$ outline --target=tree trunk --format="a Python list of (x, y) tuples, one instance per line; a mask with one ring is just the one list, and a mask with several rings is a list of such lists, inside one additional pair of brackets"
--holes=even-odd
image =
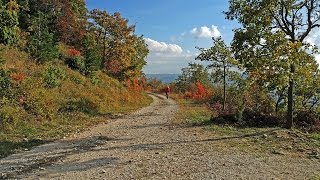
[(102, 56), (101, 67), (104, 71), (106, 69), (105, 64), (106, 66), (105, 62), (106, 58), (106, 36), (104, 36), (103, 41), (103, 49)]
[(223, 98), (223, 110), (225, 110), (226, 102), (226, 67), (224, 62), (223, 66), (224, 65), (223, 80), (223, 86), (224, 90), (223, 88), (224, 93)]
[(287, 114), (287, 118), (286, 127), (287, 129), (291, 129), (293, 126), (293, 98), (294, 82), (294, 78), (295, 68), (293, 64), (292, 63), (290, 67), (291, 69), (292, 77), (290, 78), (288, 92), (288, 99)]
[(278, 113), (279, 111), (279, 107), (280, 103), (282, 100), (282, 99), (280, 96), (276, 102), (275, 112)]

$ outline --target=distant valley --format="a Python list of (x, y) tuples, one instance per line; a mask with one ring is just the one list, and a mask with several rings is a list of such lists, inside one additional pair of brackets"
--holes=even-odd
[(146, 76), (148, 79), (155, 78), (162, 81), (163, 83), (167, 83), (167, 84), (175, 81), (180, 75), (181, 74), (146, 74)]

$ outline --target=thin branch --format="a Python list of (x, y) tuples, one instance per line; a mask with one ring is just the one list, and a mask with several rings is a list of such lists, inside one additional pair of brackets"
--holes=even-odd
[(283, 27), (280, 21), (273, 13), (273, 12), (270, 11), (271, 16), (274, 18), (279, 29), (280, 28), (283, 32), (284, 30), (285, 34), (288, 34), (289, 33), (285, 27)]
[(318, 27), (319, 27), (319, 24), (314, 24), (312, 21), (312, 13), (315, 7), (314, 6), (315, 0), (311, 0), (310, 3), (310, 7), (306, 5), (305, 7), (307, 8), (307, 18), (308, 26), (306, 31), (300, 36), (299, 41), (301, 42), (305, 41), (304, 40), (309, 34), (313, 28)]
[(288, 13), (288, 11), (285, 4), (284, 0), (282, 0), (281, 3), (281, 12), (280, 16), (281, 16), (282, 23), (287, 32), (286, 34), (287, 34), (293, 39), (294, 39), (294, 35), (292, 31), (290, 29), (288, 25), (289, 24), (287, 19)]

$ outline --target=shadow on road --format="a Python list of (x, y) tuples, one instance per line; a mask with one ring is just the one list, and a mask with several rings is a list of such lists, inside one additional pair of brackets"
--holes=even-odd
[(194, 143), (209, 142), (220, 141), (234, 139), (238, 139), (250, 137), (260, 136), (266, 134), (271, 134), (271, 133), (276, 131), (280, 129), (272, 129), (274, 130), (263, 131), (256, 133), (251, 133), (238, 136), (232, 136), (222, 137), (203, 139), (198, 140), (182, 141), (174, 141), (159, 143), (153, 143), (141, 144), (126, 146), (117, 146), (105, 148), (98, 149), (97, 151), (101, 151), (116, 150), (142, 150), (140, 149), (147, 150), (162, 149), (163, 147), (167, 145), (178, 144), (185, 144)]
[[(105, 145), (108, 141), (127, 141), (131, 139), (124, 139), (112, 138), (104, 136), (96, 136), (82, 139), (68, 141), (68, 140), (59, 141), (42, 145), (29, 151), (17, 154), (12, 155), (6, 158), (0, 159), (0, 179), (12, 179), (31, 171), (36, 170), (40, 168), (48, 166), (55, 162), (63, 159), (67, 156), (75, 154), (79, 154), (88, 152), (99, 146)], [(94, 168), (91, 162), (79, 162), (84, 164), (80, 170), (84, 170), (87, 168)], [(96, 160), (99, 162), (112, 162), (116, 161), (116, 158), (103, 158), (103, 160)], [(78, 168), (73, 168), (74, 171)], [(69, 166), (72, 167), (70, 163)], [(76, 167), (76, 165), (73, 166)]]
[(30, 148), (44, 144), (48, 143), (51, 141), (46, 141), (38, 139), (33, 139), (31, 140), (19, 142), (7, 141), (0, 141), (0, 158), (3, 158), (20, 150), (26, 149), (30, 149)]
[[(66, 140), (43, 145), (31, 151), (11, 156), (0, 161), (0, 172), (9, 172), (0, 176), (0, 179), (11, 178), (15, 178), (19, 175), (23, 175), (24, 173), (39, 169), (39, 167), (45, 167), (51, 165), (55, 162), (63, 159), (68, 156), (75, 154), (79, 154), (88, 152), (105, 151), (117, 150), (130, 152), (135, 151), (151, 151), (163, 149), (166, 145), (179, 144), (200, 143), (204, 142), (219, 141), (234, 139), (238, 139), (263, 135), (271, 133), (278, 129), (274, 129), (272, 130), (264, 131), (256, 133), (245, 134), (240, 136), (230, 136), (195, 140), (183, 141), (173, 141), (157, 143), (135, 144), (131, 145), (117, 146), (107, 145), (108, 142), (131, 141), (132, 139), (111, 138), (104, 136), (98, 136), (75, 140), (66, 141)], [(71, 162), (64, 164), (59, 164), (49, 172), (53, 174), (74, 171), (83, 171), (94, 168), (101, 167), (107, 168), (113, 165), (119, 164), (119, 157), (104, 157), (99, 159), (95, 159), (83, 162)], [(20, 166), (18, 162), (23, 158), (31, 161), (25, 166)], [(138, 128), (143, 128), (166, 125), (164, 124), (152, 124), (147, 126), (135, 127)], [(5, 171), (5, 166), (11, 170)]]

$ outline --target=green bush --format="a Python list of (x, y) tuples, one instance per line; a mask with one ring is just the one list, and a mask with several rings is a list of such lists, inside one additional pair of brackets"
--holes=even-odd
[(69, 67), (72, 69), (76, 70), (82, 73), (86, 72), (85, 71), (86, 66), (85, 61), (85, 59), (83, 57), (79, 56), (76, 56), (72, 57), (67, 57), (65, 58), (65, 62), (68, 66)]
[(77, 84), (81, 84), (84, 82), (80, 79), (82, 78), (76, 77), (78, 76), (71, 75), (69, 78), (71, 81)]
[(10, 124), (14, 122), (13, 118), (14, 118), (11, 114), (3, 113), (5, 112), (0, 112), (0, 125), (1, 129), (4, 129), (5, 125), (9, 123)]
[(8, 73), (5, 70), (1, 69), (0, 70), (0, 97), (3, 97), (8, 96), (9, 91), (10, 93), (11, 85), (11, 81), (10, 81)]
[(91, 74), (90, 76), (90, 80), (93, 85), (97, 85), (102, 81), (95, 75), (97, 74)]
[(60, 83), (60, 81), (64, 79), (66, 76), (66, 74), (64, 70), (58, 67), (52, 66), (50, 66), (44, 73), (44, 75), (45, 87), (49, 88), (53, 88), (57, 87)]
[(2, 129), (6, 129), (10, 126), (14, 126), (19, 119), (20, 119), (23, 113), (21, 113), (21, 109), (8, 105), (6, 105), (0, 109), (0, 130)]
[(93, 115), (98, 113), (99, 112), (98, 107), (98, 105), (93, 102), (90, 101), (90, 100), (83, 98), (79, 98), (81, 99), (67, 101), (64, 105), (63, 104), (59, 110), (61, 112), (75, 112), (73, 111), (83, 112), (89, 114), (93, 114)]
[(22, 105), (23, 109), (30, 114), (31, 114), (37, 117), (38, 118), (43, 118), (48, 117), (50, 116), (46, 116), (49, 114), (44, 104), (43, 104), (38, 100), (40, 99), (30, 97), (26, 100), (25, 101)]
[[(15, 45), (19, 40), (19, 26), (18, 28), (19, 23), (19, 19), (18, 13), (19, 5), (14, 1), (10, 1), (6, 3), (2, 0), (1, 2), (0, 0), (0, 15), (1, 19), (0, 24), (0, 44), (11, 45)], [(8, 5), (9, 7), (9, 2), (11, 7), (13, 8), (7, 8)]]

